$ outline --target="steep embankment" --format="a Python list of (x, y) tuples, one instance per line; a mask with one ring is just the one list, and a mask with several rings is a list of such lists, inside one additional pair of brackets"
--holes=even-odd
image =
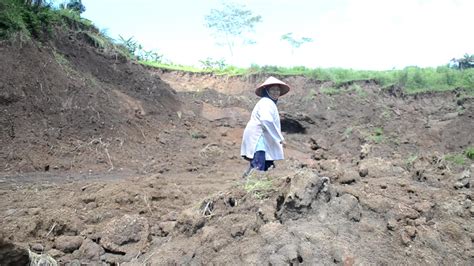
[(116, 51), (99, 49), (92, 44), (86, 32), (78, 31), (65, 32), (61, 30), (56, 32), (54, 39), (48, 43), (14, 41), (0, 43), (0, 104), (1, 108), (0, 129), (0, 172), (19, 172), (46, 171), (53, 168), (62, 170), (105, 169), (109, 169), (116, 165), (126, 167), (134, 164), (126, 162), (143, 160), (141, 153), (148, 132), (157, 130), (176, 117), (176, 112), (181, 107), (174, 91), (157, 77), (151, 77), (142, 66), (129, 61)]

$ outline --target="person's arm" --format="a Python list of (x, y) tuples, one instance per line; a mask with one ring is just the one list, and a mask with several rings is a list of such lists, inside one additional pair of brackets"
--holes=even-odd
[(263, 131), (266, 132), (274, 139), (279, 143), (282, 144), (284, 143), (284, 138), (281, 132), (276, 126), (276, 121), (274, 116), (279, 114), (273, 110), (273, 112), (272, 113), (272, 108), (267, 107), (263, 103), (258, 110), (257, 114), (257, 118), (260, 122), (262, 126)]

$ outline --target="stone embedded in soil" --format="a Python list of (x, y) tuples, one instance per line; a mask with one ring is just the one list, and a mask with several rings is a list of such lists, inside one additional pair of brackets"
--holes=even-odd
[(235, 238), (238, 237), (243, 236), (245, 232), (245, 227), (242, 225), (233, 225), (231, 228), (230, 232), (231, 236)]
[(321, 149), (319, 149), (315, 151), (311, 157), (314, 160), (318, 160), (316, 161), (323, 160), (327, 159), (327, 156), (326, 156), (324, 151)]
[(389, 219), (387, 223), (387, 228), (392, 231), (396, 230), (397, 226), (397, 221), (394, 219)]
[(41, 212), (41, 208), (31, 208), (28, 210), (28, 214), (31, 215), (37, 215)]
[(115, 254), (108, 253), (104, 253), (100, 258), (101, 261), (103, 261), (109, 265), (121, 265), (119, 264), (123, 262), (123, 256)]
[(426, 224), (427, 222), (425, 217), (421, 217), (417, 219), (414, 221), (414, 223), (417, 227), (418, 226)]
[(64, 256), (64, 252), (61, 251), (57, 249), (51, 249), (47, 251), (47, 254), (54, 258), (58, 258)]
[(468, 168), (467, 170), (465, 170), (458, 176), (457, 180), (460, 180), (469, 179), (471, 175), (471, 172)]
[(290, 262), (290, 265), (294, 265), (295, 262), (298, 262), (298, 248), (296, 244), (290, 243), (291, 244), (287, 244), (278, 250), (277, 253), (282, 255), (285, 259), (286, 262)]
[(44, 251), (44, 247), (43, 245), (39, 243), (36, 243), (31, 245), (31, 249), (36, 252), (40, 252)]
[(435, 205), (431, 202), (427, 201), (421, 201), (423, 202), (418, 202), (413, 205), (413, 208), (418, 211), (424, 214), (428, 213), (432, 208)]
[(102, 233), (102, 237), (100, 240), (100, 245), (106, 250), (119, 253), (125, 253), (136, 252), (142, 249), (146, 244), (149, 233), (149, 225), (146, 218), (135, 215), (125, 215), (119, 218), (116, 218), (109, 222), (105, 227), (105, 229)]
[(372, 195), (369, 197), (359, 197), (360, 201), (361, 205), (362, 205), (373, 211), (377, 213), (384, 214), (390, 211), (393, 211), (393, 202), (389, 199), (381, 195)]
[(187, 236), (190, 236), (194, 234), (205, 225), (206, 221), (205, 218), (196, 211), (191, 209), (187, 209), (183, 211), (182, 211), (177, 220), (176, 229)]
[(392, 210), (394, 215), (394, 218), (398, 220), (409, 218), (407, 219), (416, 219), (420, 216), (419, 212), (412, 208), (408, 206), (405, 206), (401, 204), (399, 204)]
[(400, 234), (402, 243), (407, 246), (410, 245), (410, 244), (412, 240), (411, 238), (406, 231), (403, 230)]
[(361, 177), (366, 177), (368, 175), (369, 171), (367, 167), (362, 165), (360, 167), (359, 165), (359, 170), (358, 170), (360, 178)]
[(416, 233), (416, 228), (413, 226), (405, 226), (404, 231), (405, 229), (405, 231), (408, 235), (409, 236), (412, 238), (415, 237)]
[(257, 212), (258, 216), (263, 222), (264, 223), (272, 222), (276, 220), (275, 215), (275, 210), (274, 206), (271, 205), (271, 203), (266, 203), (268, 204), (262, 204), (258, 210)]
[(281, 207), (278, 211), (277, 216), (284, 220), (287, 219), (296, 219), (306, 212), (312, 209), (312, 205), (317, 205), (321, 201), (326, 201), (330, 198), (329, 185), (329, 178), (319, 176), (315, 173), (311, 171), (307, 171), (305, 172), (300, 172), (291, 179), (290, 187), (283, 200)]
[(157, 225), (152, 226), (152, 227), (150, 230), (152, 235), (164, 237), (169, 235), (174, 229), (177, 223), (176, 221), (164, 221), (166, 222), (161, 222)]
[(454, 188), (456, 189), (469, 188), (471, 185), (471, 181), (470, 179), (466, 177), (463, 177), (457, 180), (460, 180), (454, 183)]
[(346, 170), (345, 170), (343, 175), (337, 180), (340, 184), (351, 184), (357, 182), (359, 178), (359, 174), (354, 170), (352, 169), (348, 169)]
[(54, 247), (57, 249), (66, 253), (70, 253), (78, 249), (81, 245), (83, 241), (83, 238), (79, 236), (61, 236), (57, 237), (54, 243)]
[(95, 260), (95, 261), (99, 260), (100, 256), (104, 254), (105, 252), (103, 248), (101, 246), (89, 239), (85, 239), (79, 249), (81, 259), (82, 258), (91, 260)]

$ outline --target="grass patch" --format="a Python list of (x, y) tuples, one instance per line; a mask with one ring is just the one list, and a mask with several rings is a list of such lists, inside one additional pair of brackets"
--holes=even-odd
[(387, 120), (389, 120), (390, 119), (392, 114), (392, 110), (389, 108), (390, 107), (384, 106), (383, 110), (380, 115), (380, 118)]
[(138, 62), (146, 66), (164, 69), (181, 71), (199, 73), (210, 73), (213, 71), (211, 70), (204, 70), (196, 67), (172, 64), (163, 63), (159, 62), (144, 61), (140, 61)]
[(365, 91), (364, 90), (361, 86), (357, 84), (353, 84), (349, 89), (351, 91), (355, 91), (355, 92), (359, 97), (363, 98), (367, 96), (367, 92)]
[(377, 127), (379, 128), (375, 128), (372, 133), (369, 137), (370, 140), (378, 144), (379, 143), (381, 143), (384, 139), (384, 133), (383, 128)]
[(444, 160), (455, 164), (458, 165), (464, 165), (466, 162), (464, 155), (460, 154), (449, 154), (444, 156)]
[(275, 75), (280, 77), (289, 76), (304, 76), (308, 78), (323, 81), (329, 81), (334, 84), (330, 87), (320, 90), (327, 95), (333, 95), (354, 90), (360, 98), (368, 95), (359, 84), (354, 84), (345, 90), (337, 88), (345, 83), (352, 82), (372, 80), (383, 88), (389, 88), (396, 85), (402, 87), (406, 94), (413, 94), (429, 92), (437, 92), (448, 91), (458, 89), (463, 96), (468, 97), (474, 97), (474, 68), (460, 70), (451, 68), (447, 66), (443, 66), (431, 68), (407, 67), (401, 70), (373, 71), (358, 70), (335, 68), (317, 68), (313, 69), (301, 66), (291, 67), (266, 66), (252, 65), (248, 68), (239, 68), (227, 65), (214, 68), (208, 68), (204, 69), (197, 67), (178, 65), (170, 63), (157, 63), (141, 61), (141, 63), (149, 66), (167, 69), (203, 73), (213, 73), (219, 75), (252, 75), (256, 74), (271, 75)]
[(243, 184), (243, 189), (248, 193), (253, 195), (255, 198), (260, 199), (266, 198), (273, 189), (273, 181), (267, 176), (263, 176), (257, 171), (255, 171), (249, 175), (246, 179), (246, 181), (244, 185)]

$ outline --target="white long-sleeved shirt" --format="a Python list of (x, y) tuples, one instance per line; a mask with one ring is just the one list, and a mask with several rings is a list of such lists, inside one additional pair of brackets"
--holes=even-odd
[(284, 139), (281, 131), (280, 118), (276, 104), (271, 99), (264, 97), (262, 97), (255, 106), (252, 112), (251, 117), (244, 130), (241, 148), (241, 155), (251, 159), (254, 155), (259, 137), (263, 135), (265, 146), (265, 154), (266, 160), (280, 160), (284, 159), (283, 148), (281, 143)]

